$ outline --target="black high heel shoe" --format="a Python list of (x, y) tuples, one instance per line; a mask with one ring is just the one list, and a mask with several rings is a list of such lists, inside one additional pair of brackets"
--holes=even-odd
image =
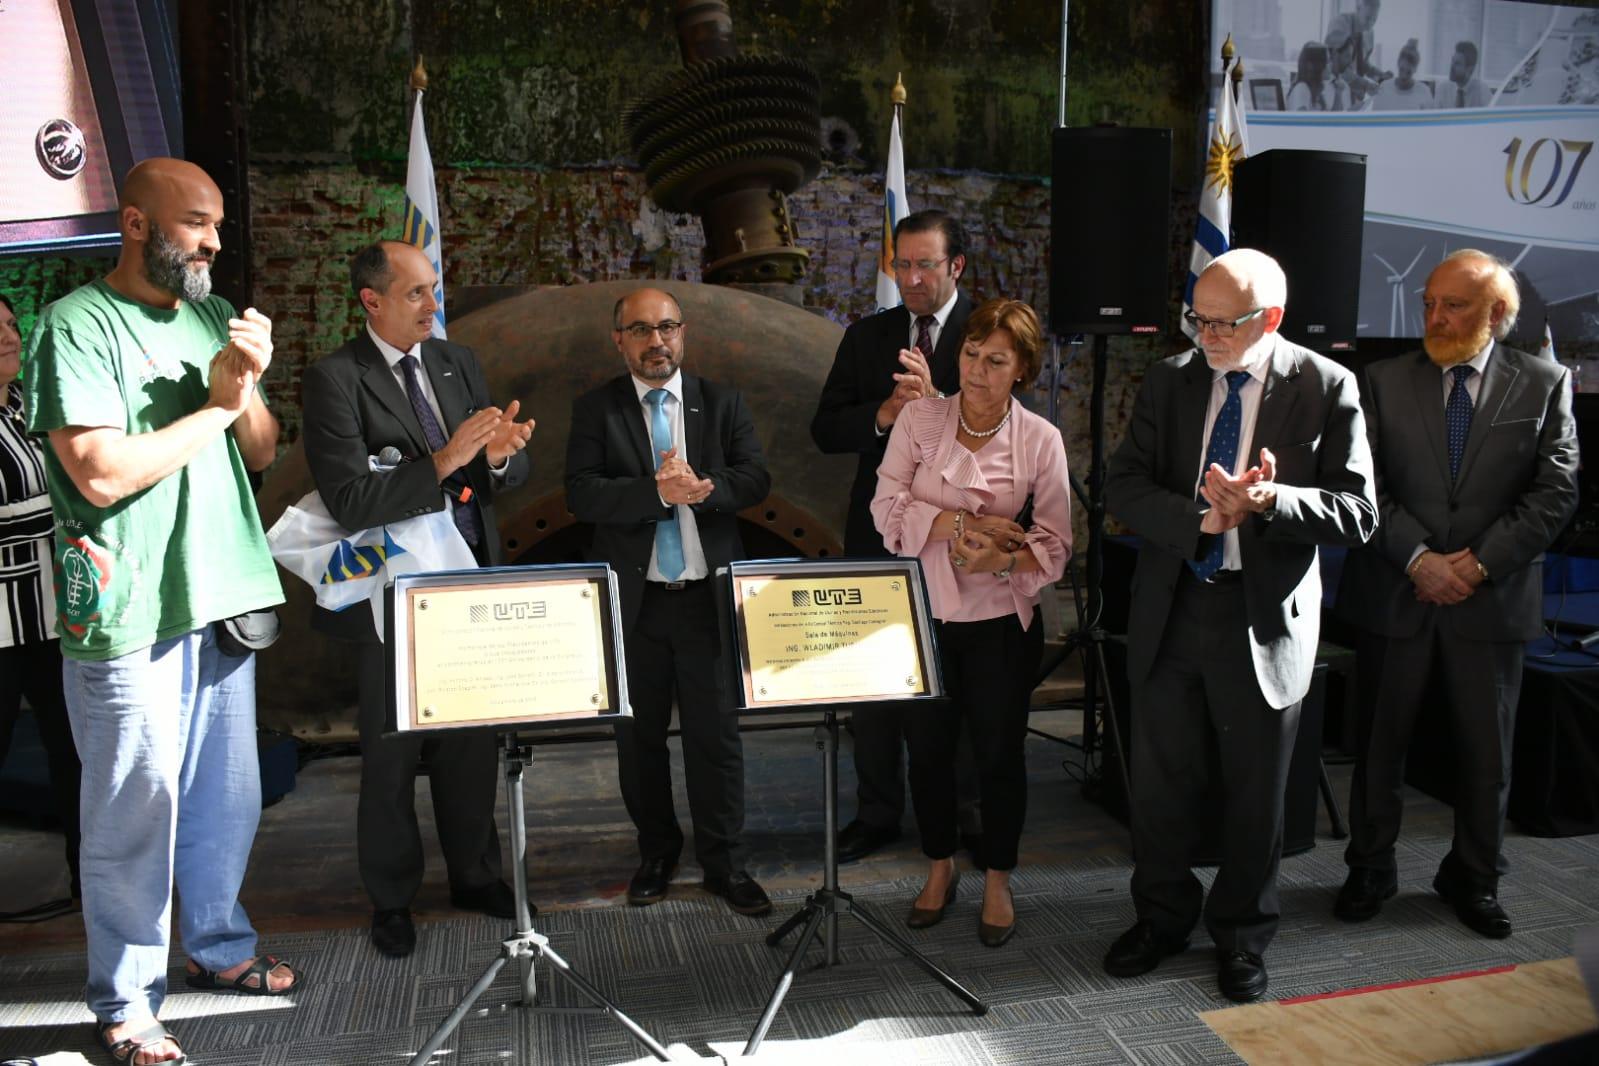
[(988, 947), (995, 948), (1002, 946), (1012, 937), (1016, 929), (1014, 895), (1008, 883), (1006, 888), (1011, 900), (1013, 914), (1012, 921), (1006, 925), (993, 925), (983, 921), (980, 917), (978, 932), (981, 943)]
[(925, 929), (936, 925), (943, 919), (946, 908), (955, 900), (960, 875), (958, 870), (953, 873), (942, 904), (935, 908), (920, 908), (913, 903), (906, 920), (907, 927), (914, 929)]

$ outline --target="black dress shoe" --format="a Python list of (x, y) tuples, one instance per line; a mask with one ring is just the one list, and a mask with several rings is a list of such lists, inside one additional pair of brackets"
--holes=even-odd
[(907, 927), (914, 929), (925, 929), (936, 925), (942, 920), (946, 908), (955, 900), (959, 881), (958, 869), (952, 876), (943, 900), (940, 906), (933, 908), (923, 908), (912, 904), (906, 920)]
[(1189, 940), (1161, 934), (1150, 923), (1139, 921), (1112, 944), (1103, 961), (1103, 968), (1108, 975), (1124, 978), (1136, 977), (1155, 969), (1164, 958), (1188, 950)]
[(1361, 922), (1371, 919), (1380, 912), (1383, 901), (1395, 897), (1397, 890), (1397, 878), (1394, 872), (1365, 867), (1352, 867), (1336, 899), (1333, 912), (1338, 919), (1348, 922)]
[(978, 931), (980, 942), (985, 946), (992, 948), (1003, 946), (1014, 934), (1016, 927), (1014, 908), (1014, 896), (1007, 884), (1007, 892), (1010, 893), (1013, 913), (1012, 921), (1006, 925), (993, 925), (980, 919)]
[(627, 896), (629, 903), (636, 906), (642, 906), (658, 903), (666, 897), (677, 864), (676, 859), (644, 859), (628, 884)]
[(1268, 978), (1262, 955), (1240, 950), (1221, 953), (1218, 972), (1218, 985), (1223, 996), (1234, 1002), (1247, 1003), (1259, 1000), (1267, 990)]
[(372, 917), (371, 942), (378, 953), (391, 957), (406, 957), (414, 951), (416, 940), (415, 928), (408, 908), (375, 910)]
[(1495, 892), (1479, 889), (1468, 889), (1452, 884), (1441, 873), (1435, 877), (1433, 886), (1443, 900), (1452, 906), (1463, 924), (1484, 937), (1499, 939), (1509, 937), (1513, 931), (1510, 919), (1498, 902)]
[[(514, 890), (502, 880), (475, 888), (451, 893), (450, 900), (452, 907), (461, 910), (479, 912), (495, 918), (510, 920), (516, 919)], [(528, 906), (530, 918), (537, 915), (537, 907), (530, 901)]]
[(732, 910), (742, 915), (756, 916), (768, 913), (772, 908), (771, 901), (761, 887), (747, 872), (740, 870), (727, 875), (706, 877), (702, 884), (706, 890), (725, 899)]
[(898, 827), (881, 829), (856, 818), (839, 832), (837, 842), (837, 857), (840, 864), (857, 861), (882, 847), (899, 839), (900, 833)]

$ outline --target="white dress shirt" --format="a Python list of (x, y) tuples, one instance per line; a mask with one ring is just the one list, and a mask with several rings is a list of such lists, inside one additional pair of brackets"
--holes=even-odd
[[(655, 459), (652, 426), (653, 413), (651, 405), (645, 401), (646, 394), (657, 388), (665, 389), (669, 396), (664, 405), (671, 428), (673, 446), (678, 457), (687, 460), (683, 411), (681, 371), (677, 371), (665, 384), (645, 382), (633, 375), (632, 380), (638, 397), (647, 441)], [(693, 511), (687, 504), (675, 505), (682, 544), (684, 571), (676, 580), (687, 581), (703, 579), (708, 576), (708, 570)], [(659, 569), (653, 546), (646, 579), (653, 582), (671, 581)]]
[[(449, 435), (448, 423), (444, 418), (431, 382), (431, 376), (423, 362), (420, 342), (403, 352), (387, 342), (374, 331), (369, 321), (366, 327), (369, 336), (383, 357), (405, 396), (409, 399), (410, 393), (405, 372), (399, 363), (408, 356), (416, 357), (420, 370), (418, 375), (424, 399), (431, 410), (442, 432)], [(498, 478), (507, 472), (510, 461), (508, 457), (497, 465), (490, 464), (490, 473)]]
[[(942, 307), (933, 312), (935, 323), (929, 327), (930, 343), (936, 348), (940, 338), (941, 332), (959, 297), (958, 287)], [(918, 337), (916, 322), (917, 316), (913, 314), (910, 317), (910, 324), (907, 348), (916, 348)], [(930, 364), (933, 354), (931, 351), (921, 353)]]
[[(1247, 370), (1251, 378), (1239, 390), (1241, 413), (1238, 448), (1232, 474), (1238, 477), (1258, 463), (1258, 456), (1251, 453), (1254, 431), (1266, 376), (1270, 366), (1270, 353), (1272, 349), (1268, 347), (1263, 355), (1256, 359), (1253, 366), (1240, 368)], [(1211, 432), (1229, 392), (1225, 371), (1217, 370), (1213, 372), (1213, 382), (1201, 439), (1200, 464), (1195, 484), (1196, 497), (1206, 471), (1205, 453), (1208, 449)], [(1241, 570), (1241, 559), (1236, 528), (1224, 532), (1222, 570)]]

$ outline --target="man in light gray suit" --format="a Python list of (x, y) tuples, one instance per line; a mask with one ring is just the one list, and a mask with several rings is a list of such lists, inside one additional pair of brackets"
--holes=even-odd
[[(1103, 965), (1112, 976), (1137, 977), (1183, 949), (1202, 914), (1218, 953), (1220, 991), (1235, 1002), (1258, 999), (1268, 986), (1263, 954), (1278, 925), (1277, 871), (1282, 845), (1284, 794), (1301, 702), (1311, 683), (1321, 608), (1318, 544), (1358, 545), (1370, 538), (1378, 520), (1372, 468), (1354, 376), (1344, 368), (1278, 336), (1287, 284), (1279, 264), (1259, 251), (1238, 249), (1216, 258), (1195, 283), (1189, 322), (1198, 329), (1201, 346), (1150, 367), (1123, 439), (1109, 466), (1106, 494), (1110, 510), (1143, 539), (1133, 585), (1128, 671), (1132, 694), (1132, 823), (1136, 863), (1131, 885), (1138, 921), (1111, 946)], [(1222, 823), (1223, 854), (1208, 902), (1189, 865), (1205, 822)], [(1223, 781), (1223, 809), (1201, 809), (1209, 775)]]
[(1357, 664), (1365, 697), (1351, 799), (1350, 874), (1335, 903), (1335, 915), (1350, 922), (1370, 919), (1397, 890), (1395, 847), (1401, 820), (1404, 759), (1422, 698), (1435, 678), (1442, 690), (1458, 755), (1453, 846), (1438, 870), (1433, 886), (1467, 926), (1488, 938), (1510, 936), (1511, 922), (1497, 901), (1497, 879), (1508, 869), (1501, 849), (1511, 766), (1511, 743), (1525, 643), (1542, 632), (1542, 553), (1571, 518), (1577, 501), (1577, 445), (1568, 370), (1499, 343), (1514, 325), (1521, 299), (1508, 266), (1484, 252), (1462, 249), (1432, 271), (1424, 291), (1425, 351), (1382, 361), (1368, 368), (1367, 426), (1377, 467), (1381, 525), (1370, 546), (1351, 555), (1344, 572), (1336, 610), (1364, 630)]

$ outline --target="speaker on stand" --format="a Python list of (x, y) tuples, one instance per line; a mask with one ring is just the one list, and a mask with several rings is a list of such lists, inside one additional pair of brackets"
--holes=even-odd
[[(1077, 626), (1058, 653), (1046, 659), (1037, 678), (1040, 683), (1074, 652), (1081, 652), (1084, 683), (1082, 748), (1086, 764), (1092, 764), (1101, 717), (1112, 734), (1121, 789), (1130, 790), (1126, 758), (1108, 680), (1104, 648), (1107, 633), (1101, 623), (1104, 537), (1105, 391), (1109, 334), (1165, 333), (1170, 297), (1168, 272), (1172, 135), (1169, 129), (1107, 127), (1061, 128), (1052, 131), (1052, 171), (1049, 404), (1048, 418), (1059, 425), (1060, 342), (1079, 334), (1093, 336), (1090, 406), (1091, 453), (1086, 486), (1073, 475), (1072, 488), (1087, 511), (1086, 597), (1077, 599)], [(1092, 798), (1100, 783), (1089, 779), (1084, 788)]]

